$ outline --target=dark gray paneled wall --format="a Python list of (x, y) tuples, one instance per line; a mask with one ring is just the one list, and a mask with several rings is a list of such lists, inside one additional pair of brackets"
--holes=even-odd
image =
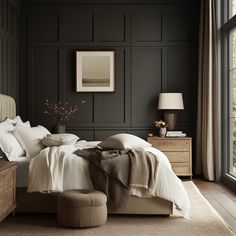
[(19, 55), (18, 51), (19, 47), (18, 37), (19, 31), (19, 8), (13, 1), (7, 0), (0, 0), (0, 93), (6, 94), (12, 96), (18, 101), (18, 67)]
[[(50, 128), (54, 123), (51, 118), (44, 115), (44, 102), (46, 98), (53, 100), (68, 101), (79, 106), (79, 111), (67, 125), (68, 131), (76, 133), (81, 137), (89, 140), (102, 139), (112, 134), (122, 132), (128, 132), (144, 137), (150, 132), (154, 132), (154, 121), (163, 115), (157, 111), (157, 99), (160, 92), (183, 92), (184, 96), (185, 110), (180, 112), (178, 129), (183, 129), (190, 135), (194, 134), (196, 101), (196, 71), (194, 65), (196, 57), (193, 38), (194, 32), (197, 28), (195, 24), (195, 15), (191, 1), (183, 4), (172, 4), (148, 5), (142, 4), (134, 5), (102, 5), (42, 6), (24, 6), (24, 12), (22, 32), (24, 53), (21, 58), (25, 67), (21, 76), (21, 96), (25, 100), (21, 112), (31, 121), (33, 125), (42, 124)], [(115, 93), (77, 93), (75, 88), (76, 72), (75, 50), (115, 50)]]

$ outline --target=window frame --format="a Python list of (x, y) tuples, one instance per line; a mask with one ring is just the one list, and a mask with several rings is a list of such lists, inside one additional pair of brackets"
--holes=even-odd
[(232, 132), (231, 118), (230, 114), (231, 106), (231, 97), (230, 97), (232, 90), (230, 85), (232, 81), (230, 73), (230, 33), (236, 26), (236, 15), (230, 18), (229, 19), (231, 6), (230, 2), (231, 0), (225, 1), (221, 1), (221, 5), (220, 7), (221, 11), (220, 21), (223, 23), (221, 29), (221, 75), (222, 101), (222, 127), (221, 132), (223, 137), (222, 142), (222, 182), (230, 187), (235, 190), (236, 188), (236, 176), (229, 172), (232, 165), (232, 139), (233, 139)]

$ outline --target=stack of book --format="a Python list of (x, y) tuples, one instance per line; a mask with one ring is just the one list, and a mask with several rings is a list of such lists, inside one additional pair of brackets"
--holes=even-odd
[(166, 136), (167, 137), (186, 137), (186, 133), (184, 133), (181, 131), (167, 131)]

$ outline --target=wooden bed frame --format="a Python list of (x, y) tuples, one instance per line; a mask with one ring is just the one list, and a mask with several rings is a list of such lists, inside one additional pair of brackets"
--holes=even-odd
[[(127, 207), (120, 208), (115, 210), (112, 206), (108, 206), (108, 213), (113, 214), (143, 214), (162, 215), (166, 215), (168, 216), (173, 213), (173, 203), (169, 201), (157, 197), (151, 198), (140, 198), (132, 196), (129, 196)], [(56, 213), (57, 205), (57, 194), (32, 193), (27, 193), (26, 188), (22, 188), (16, 187), (16, 199), (17, 205), (16, 212), (21, 212), (44, 213)], [(16, 115), (16, 107), (15, 102), (13, 98), (5, 95), (0, 94), (0, 122), (6, 118), (6, 117), (10, 118), (14, 118)]]

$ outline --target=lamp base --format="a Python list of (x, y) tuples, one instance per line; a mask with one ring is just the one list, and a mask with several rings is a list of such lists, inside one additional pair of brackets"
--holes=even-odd
[(175, 128), (176, 124), (177, 116), (176, 112), (172, 111), (165, 111), (164, 114), (164, 121), (167, 122), (168, 126), (167, 125), (167, 130), (173, 131)]

